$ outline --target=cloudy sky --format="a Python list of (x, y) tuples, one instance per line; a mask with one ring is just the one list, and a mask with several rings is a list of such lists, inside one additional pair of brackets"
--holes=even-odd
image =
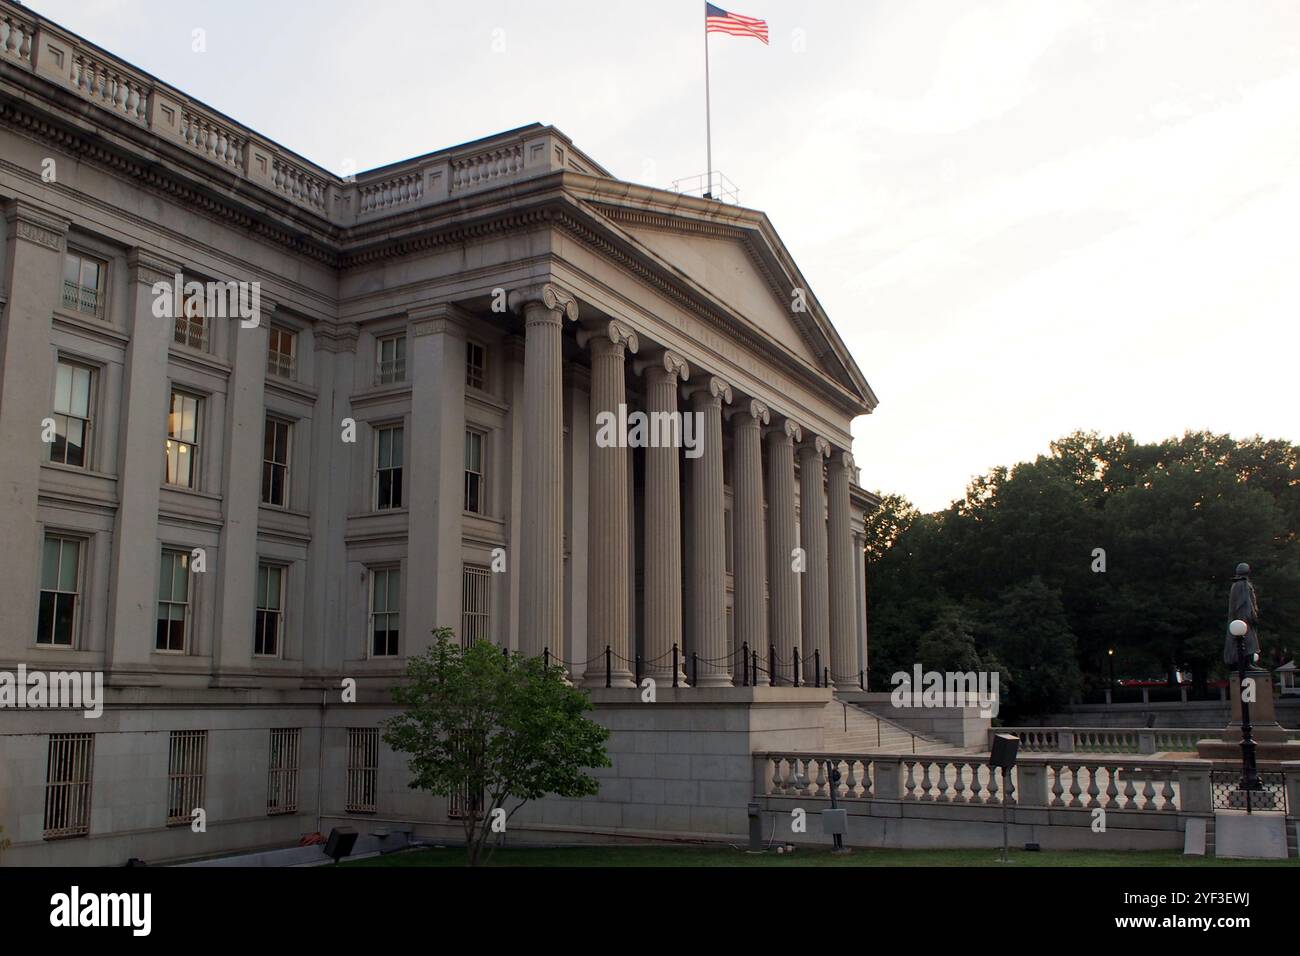
[[(711, 38), (715, 165), (739, 186), (742, 204), (766, 210), (880, 397), (878, 411), (856, 423), (856, 452), (867, 488), (905, 493), (927, 511), (960, 497), (970, 476), (1044, 452), (1051, 439), (1080, 427), (1152, 440), (1198, 428), (1300, 440), (1300, 3), (1285, 0), (963, 2), (959, 0), (745, 0), (735, 11), (770, 21), (772, 44), (723, 36)], [(703, 0), (370, 0), (180, 2), (176, 0), (33, 0), (27, 5), (328, 168), (365, 169), (535, 121), (557, 125), (616, 176), (657, 186), (704, 171)], [(205, 30), (206, 50), (192, 50), (195, 29)]]

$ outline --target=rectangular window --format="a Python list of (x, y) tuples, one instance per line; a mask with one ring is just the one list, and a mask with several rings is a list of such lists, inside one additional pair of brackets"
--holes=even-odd
[(264, 457), (262, 469), (262, 503), (278, 507), (288, 507), (288, 486), (289, 446), (292, 427), (291, 423), (267, 416), (264, 428)]
[(385, 510), (402, 507), (403, 498), (403, 460), (404, 428), (400, 425), (388, 425), (376, 427), (376, 510)]
[(50, 444), (50, 461), (81, 468), (88, 467), (94, 373), (91, 368), (59, 359), (56, 368), (53, 420), (55, 425), (53, 440)]
[(477, 641), (485, 641), (490, 639), (490, 592), (491, 570), (486, 567), (468, 564), (463, 567), (462, 582), (462, 618), (461, 643), (464, 648)]
[(388, 384), (405, 381), (406, 376), (406, 337), (404, 333), (380, 337), (376, 341), (376, 384)]
[(169, 485), (187, 488), (197, 487), (200, 422), (203, 400), (196, 396), (173, 390), (171, 394), (168, 421), (168, 435), (165, 447), (165, 482)]
[(104, 293), (107, 264), (100, 260), (69, 251), (65, 256), (63, 292), (63, 304), (65, 308), (96, 317), (102, 317), (104, 310)]
[(201, 291), (191, 294), (184, 294), (179, 312), (174, 321), (174, 341), (178, 344), (203, 351), (208, 351), (210, 325), (206, 315), (205, 293)]
[(400, 625), (401, 573), (399, 568), (382, 568), (371, 571), (371, 602), (370, 627), (372, 638), (371, 653), (372, 657), (385, 657), (398, 655)]
[(377, 728), (348, 728), (348, 741), (347, 799), (345, 808), (347, 812), (375, 813), (376, 808), (379, 736)]
[(472, 341), (467, 343), (466, 386), (482, 390), (486, 388), (486, 348), (482, 345)]
[(464, 510), (476, 514), (485, 514), (483, 453), (484, 435), (478, 431), (467, 430), (465, 434), (464, 491)]
[(46, 534), (43, 545), (38, 617), (37, 644), (44, 645), (73, 647), (75, 637), (79, 598), (82, 540), (53, 534)]
[(89, 831), (94, 744), (94, 735), (90, 733), (57, 733), (49, 735), (44, 814), (44, 839), (51, 839), (86, 835)]
[(276, 565), (260, 564), (258, 569), (255, 647), (255, 655), (274, 657), (280, 654), (284, 608), (284, 586), (285, 568)]
[(170, 736), (167, 826), (189, 825), (193, 818), (193, 811), (204, 806), (207, 730), (193, 731), (172, 731)]
[(268, 352), (268, 373), (275, 376), (292, 380), (295, 376), (296, 333), (278, 326), (272, 326), (269, 331)]
[(297, 728), (271, 728), (270, 741), (267, 815), (289, 814), (297, 811), (300, 758), (301, 730)]
[(160, 562), (156, 640), (155, 650), (165, 652), (185, 653), (190, 613), (190, 554), (180, 551), (162, 550)]

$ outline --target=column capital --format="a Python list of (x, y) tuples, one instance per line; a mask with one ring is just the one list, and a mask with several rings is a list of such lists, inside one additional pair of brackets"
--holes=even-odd
[(473, 317), (465, 310), (454, 303), (446, 302), (407, 310), (407, 317), (413, 337), (449, 333), (459, 334), (462, 338), (469, 332)]
[(42, 207), (21, 199), (14, 199), (5, 205), (4, 212), (10, 236), (37, 244), (58, 252), (63, 250), (64, 239), (71, 224), (69, 220), (47, 211)]
[(728, 420), (736, 418), (744, 420), (746, 416), (760, 427), (768, 425), (771, 417), (770, 408), (760, 400), (751, 398), (747, 401), (742, 401), (725, 411)]
[(511, 291), (507, 298), (507, 304), (512, 311), (528, 316), (531, 310), (527, 306), (538, 305), (553, 313), (558, 312), (572, 321), (577, 321), (579, 314), (578, 304), (573, 294), (551, 282), (546, 282)]
[(690, 367), (684, 358), (679, 354), (671, 350), (666, 349), (656, 356), (638, 360), (633, 363), (634, 370), (638, 375), (648, 371), (661, 370), (671, 378), (679, 378), (683, 381), (688, 380), (690, 375)]
[(765, 431), (766, 437), (776, 437), (785, 442), (798, 443), (802, 441), (803, 431), (802, 426), (793, 419), (787, 417), (782, 419), (780, 425), (774, 424)]
[(809, 435), (800, 445), (800, 453), (814, 455), (820, 459), (825, 458), (829, 458), (831, 453), (831, 446), (828, 440), (823, 437)]
[(733, 400), (733, 391), (731, 386), (727, 381), (716, 375), (710, 375), (707, 379), (689, 387), (685, 390), (685, 394), (692, 399), (699, 398), (705, 403), (716, 402), (730, 405)]
[(625, 347), (628, 352), (636, 353), (639, 349), (639, 338), (636, 332), (626, 325), (616, 320), (605, 323), (586, 324), (578, 330), (577, 339), (579, 346), (586, 347), (589, 343), (594, 347), (599, 343), (608, 342), (609, 347)]
[(183, 268), (179, 262), (165, 258), (141, 247), (133, 247), (126, 252), (128, 268), (133, 280), (138, 283), (151, 286), (160, 282), (174, 284), (178, 275), (183, 275)]

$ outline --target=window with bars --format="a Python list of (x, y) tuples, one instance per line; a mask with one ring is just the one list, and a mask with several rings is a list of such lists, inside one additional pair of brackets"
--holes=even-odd
[(270, 733), (267, 815), (289, 814), (297, 812), (301, 741), (301, 728), (271, 728)]
[(477, 641), (490, 640), (490, 592), (491, 572), (488, 567), (467, 564), (463, 566), (462, 583), (462, 616), (461, 643), (464, 648)]
[(274, 325), (269, 329), (267, 370), (270, 375), (292, 380), (296, 373), (296, 332)]
[(467, 430), (465, 434), (464, 493), (464, 510), (476, 514), (485, 514), (484, 434), (474, 430)]
[(187, 488), (197, 487), (200, 426), (203, 398), (173, 389), (170, 398), (170, 406), (168, 418), (168, 435), (165, 446), (165, 482), (169, 485)]
[(172, 731), (170, 737), (167, 826), (187, 825), (192, 822), (194, 809), (203, 807), (206, 769), (206, 752), (207, 730), (192, 731)]
[(208, 351), (210, 324), (206, 315), (205, 293), (200, 290), (183, 295), (179, 312), (174, 321), (174, 342), (185, 346), (203, 351)]
[(377, 728), (348, 728), (347, 802), (345, 806), (346, 812), (375, 813), (377, 808), (377, 789), (379, 734)]
[(373, 569), (371, 573), (371, 611), (370, 618), (372, 639), (371, 652), (372, 657), (396, 656), (398, 652), (400, 629), (401, 572), (397, 567)]
[(65, 308), (99, 318), (104, 315), (104, 294), (107, 262), (75, 252), (69, 251), (65, 256), (62, 302)]
[(289, 492), (288, 476), (290, 440), (293, 426), (289, 422), (268, 416), (265, 421), (264, 432), (264, 457), (262, 469), (262, 503), (278, 507), (287, 507)]
[(79, 604), (81, 559), (83, 543), (81, 539), (55, 534), (46, 534), (43, 544), (36, 644), (69, 647), (74, 645)]
[(94, 746), (94, 735), (90, 733), (60, 733), (49, 735), (44, 813), (44, 839), (51, 839), (85, 835), (89, 832)]
[(383, 425), (376, 427), (376, 469), (375, 474), (376, 510), (386, 510), (402, 507), (403, 496), (404, 429), (402, 425)]
[[(448, 802), (448, 817), (455, 819), (464, 818), (467, 814), (476, 819), (481, 818), (485, 801), (483, 792), (472, 792), (471, 783), (467, 780), (450, 795)], [(457, 740), (458, 749), (466, 746), (465, 739)]]
[(57, 362), (53, 414), (55, 429), (53, 439), (50, 444), (50, 461), (81, 468), (88, 466), (94, 372), (91, 368), (59, 358)]
[(255, 646), (255, 656), (279, 657), (283, 628), (284, 606), (284, 586), (285, 569), (281, 566), (263, 563), (258, 568)]
[(406, 336), (405, 332), (376, 338), (376, 384), (390, 384), (404, 381), (406, 377)]
[(155, 649), (159, 651), (185, 653), (190, 612), (190, 553), (165, 549), (161, 553), (160, 564), (156, 639)]
[(486, 389), (487, 371), (486, 366), (487, 360), (486, 347), (476, 342), (467, 341), (466, 386), (481, 390)]

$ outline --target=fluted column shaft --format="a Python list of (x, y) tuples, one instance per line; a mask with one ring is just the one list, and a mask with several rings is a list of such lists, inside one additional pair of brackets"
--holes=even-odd
[(612, 687), (631, 687), (632, 673), (625, 663), (630, 658), (629, 599), (629, 451), (623, 435), (614, 434), (614, 442), (603, 440), (614, 430), (607, 427), (610, 416), (618, 422), (620, 406), (626, 406), (625, 353), (638, 347), (635, 334), (613, 322), (606, 331), (591, 338), (591, 406), (593, 421), (590, 473), (588, 560), (588, 666), (583, 679), (588, 686), (603, 686), (606, 678), (605, 646), (611, 649), (610, 675)]
[(738, 648), (746, 643), (761, 656), (765, 668), (768, 661), (768, 629), (765, 584), (767, 573), (767, 550), (764, 532), (764, 509), (761, 426), (769, 421), (769, 410), (760, 402), (751, 400), (734, 415), (733, 504), (733, 532), (734, 614), (735, 642)]
[[(659, 679), (672, 679), (671, 649), (675, 643), (680, 650), (682, 635), (682, 575), (680, 449), (669, 445), (652, 445), (645, 450), (645, 537), (644, 590), (645, 622), (643, 675)], [(678, 384), (689, 372), (685, 361), (669, 353), (661, 360), (646, 367), (646, 407), (652, 421), (656, 415), (678, 416)]]
[(857, 633), (857, 590), (855, 578), (854, 536), (852, 531), (850, 505), (850, 474), (853, 457), (847, 452), (836, 452), (827, 466), (828, 508), (828, 556), (830, 580), (830, 618), (832, 666), (832, 683), (838, 690), (856, 689), (858, 682), (859, 661)]
[(700, 455), (694, 460), (691, 486), (692, 502), (692, 546), (694, 550), (692, 593), (692, 631), (699, 660), (695, 678), (699, 686), (731, 686), (731, 663), (727, 653), (726, 616), (726, 586), (723, 470), (722, 403), (731, 399), (731, 388), (716, 376), (692, 393), (692, 406), (699, 424)]
[(794, 569), (794, 551), (798, 544), (797, 529), (793, 442), (801, 436), (799, 426), (788, 420), (767, 433), (768, 455), (767, 465), (769, 590), (770, 594), (770, 643), (776, 647), (776, 671), (778, 684), (793, 683), (792, 661), (795, 648), (801, 651), (801, 574)]
[(575, 319), (578, 313), (572, 298), (548, 285), (543, 289), (515, 295), (525, 318), (523, 479), (525, 483), (521, 528), (521, 551), (518, 560), (521, 578), (521, 651), (535, 657), (547, 649), (555, 659), (563, 653), (563, 463), (562, 322), (566, 314)]
[(807, 565), (803, 578), (803, 650), (801, 655), (806, 661), (809, 679), (814, 679), (813, 670), (816, 652), (820, 652), (820, 663), (823, 670), (831, 665), (830, 643), (828, 561), (827, 554), (826, 499), (823, 481), (823, 460), (829, 448), (824, 439), (817, 438), (801, 445), (799, 451), (801, 475), (800, 483), (801, 543), (806, 555)]

